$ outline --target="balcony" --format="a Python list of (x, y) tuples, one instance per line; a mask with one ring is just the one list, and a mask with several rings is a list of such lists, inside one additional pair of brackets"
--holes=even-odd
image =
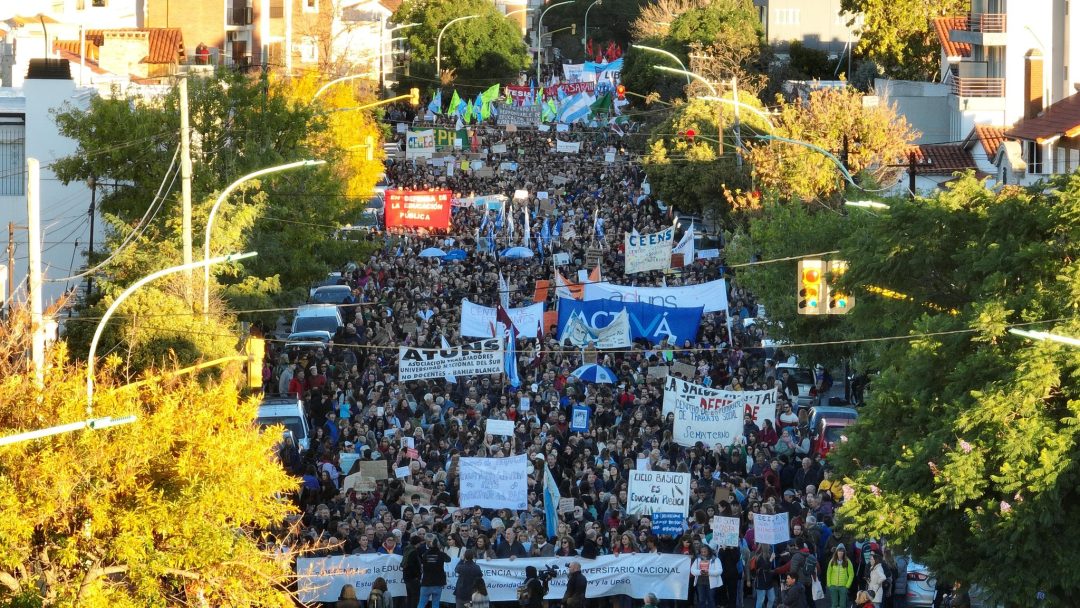
[(240, 7), (230, 6), (227, 10), (227, 26), (247, 26), (253, 24), (253, 12), (251, 7)]
[(957, 97), (976, 98), (1003, 98), (1005, 94), (1005, 78), (969, 77), (952, 77), (950, 81), (951, 88), (950, 92)]
[(967, 28), (960, 30), (951, 30), (949, 35), (951, 41), (983, 46), (1002, 46), (1006, 44), (1007, 21), (1005, 13), (970, 13), (967, 18)]

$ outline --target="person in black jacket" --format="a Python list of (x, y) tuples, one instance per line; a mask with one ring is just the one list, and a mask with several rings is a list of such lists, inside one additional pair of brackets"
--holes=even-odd
[(805, 588), (798, 580), (798, 576), (794, 571), (789, 571), (785, 578), (787, 586), (782, 595), (781, 602), (786, 608), (807, 608)]
[(404, 608), (416, 608), (419, 598), (422, 567), (420, 556), (423, 551), (423, 538), (418, 535), (414, 535), (411, 540), (410, 546), (406, 548), (402, 561), (402, 573), (406, 589), (406, 595)]
[(570, 563), (568, 567), (569, 575), (563, 601), (564, 608), (583, 608), (585, 601), (588, 582), (586, 578), (581, 571), (581, 564), (575, 561)]
[(420, 592), (418, 608), (427, 608), (429, 601), (432, 608), (439, 608), (442, 592), (447, 582), (445, 568), (445, 564), (451, 561), (450, 557), (438, 547), (437, 541), (433, 534), (429, 533), (425, 540), (426, 548), (420, 556), (422, 567), (422, 573), (420, 583)]
[(525, 571), (526, 573), (526, 585), (529, 591), (528, 600), (522, 608), (542, 608), (544, 597), (547, 591), (547, 583), (543, 582), (539, 579), (537, 569), (533, 566), (527, 566)]
[(471, 548), (465, 551), (462, 561), (457, 564), (455, 571), (458, 577), (455, 591), (455, 608), (465, 608), (465, 604), (471, 601), (472, 595), (476, 588), (477, 581), (482, 580), (482, 571), (479, 566), (475, 563), (475, 553)]

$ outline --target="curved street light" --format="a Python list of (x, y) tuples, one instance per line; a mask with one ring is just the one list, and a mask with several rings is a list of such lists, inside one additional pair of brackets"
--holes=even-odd
[[(581, 41), (583, 48), (583, 54), (588, 38), (587, 34), (588, 26), (588, 17), (589, 13), (594, 6), (598, 5), (602, 5), (602, 0), (594, 0), (585, 11), (584, 19), (583, 32), (583, 36)], [(585, 59), (589, 60), (590, 58), (586, 56)]]
[(436, 63), (436, 76), (441, 84), (441, 39), (447, 28), (454, 23), (465, 20), (479, 17), (482, 15), (476, 14), (471, 14), (451, 20), (441, 28), (437, 38)]
[[(209, 212), (205, 233), (204, 248), (204, 260), (210, 259), (210, 247), (213, 223), (219, 208), (226, 198), (240, 185), (246, 181), (268, 174), (301, 167), (321, 165), (327, 161), (317, 160), (304, 160), (267, 168), (247, 174), (235, 181), (222, 191)], [(209, 308), (209, 293), (210, 273), (209, 268), (210, 264), (206, 264), (204, 270), (203, 311), (204, 320), (208, 318)]]
[(718, 93), (716, 89), (708, 80), (696, 73), (683, 69), (677, 69), (666, 66), (662, 66), (654, 65), (653, 68), (662, 71), (680, 74), (684, 75), (688, 78), (692, 78), (705, 84), (708, 88), (713, 96), (718, 96)]
[[(672, 59), (679, 65), (681, 69), (685, 71), (686, 68), (681, 59), (677, 56), (663, 49), (639, 44), (632, 44), (631, 47), (663, 55)], [(687, 73), (686, 78), (687, 85), (689, 85), (692, 77)]]
[(568, 4), (574, 3), (576, 0), (567, 0), (555, 3), (546, 7), (539, 17), (536, 30), (536, 85), (540, 87), (541, 77), (541, 64), (540, 60), (541, 48), (541, 43), (542, 21), (547, 12), (556, 7)]
[(167, 275), (226, 262), (241, 260), (255, 256), (258, 252), (249, 252), (240, 254), (232, 254), (166, 268), (150, 274), (136, 281), (118, 296), (102, 316), (95, 330), (89, 349), (87, 364), (86, 388), (87, 392), (87, 406), (86, 411), (88, 418), (93, 418), (93, 382), (95, 366), (96, 350), (104, 328), (108, 321), (118, 308), (121, 303), (139, 288), (152, 281)]
[(700, 96), (699, 99), (718, 102), (727, 104), (750, 111), (763, 119), (771, 130), (775, 128), (771, 121), (771, 115), (755, 107), (745, 103), (721, 97), (711, 96)]
[[(352, 80), (370, 77), (370, 73), (363, 73), (344, 76), (330, 81), (325, 84), (316, 91), (311, 100), (313, 102), (328, 89), (334, 85)], [(387, 54), (396, 54), (395, 50), (391, 49), (389, 52), (385, 52), (374, 55), (367, 55), (358, 59), (362, 61), (375, 58), (381, 58)]]

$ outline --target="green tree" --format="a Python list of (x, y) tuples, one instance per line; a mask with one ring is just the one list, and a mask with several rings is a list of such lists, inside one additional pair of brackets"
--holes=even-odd
[[(112, 355), (98, 374), (94, 417), (137, 415), (137, 422), (114, 428), (71, 432), (44, 439), (10, 445), (0, 449), (0, 606), (130, 607), (188, 605), (229, 606), (293, 606), (286, 588), (291, 575), (289, 561), (280, 559), (267, 532), (282, 525), (293, 508), (279, 496), (298, 487), (275, 460), (276, 433), (260, 434), (253, 424), (257, 401), (240, 398), (231, 380), (207, 385), (188, 379), (155, 380), (138, 388), (119, 387), (120, 359)], [(6, 321), (0, 335), (0, 426), (9, 434), (87, 419), (84, 370), (69, 363), (62, 344), (52, 350), (44, 382), (48, 390), (36, 391), (23, 362), (28, 340), (26, 313)]]
[[(519, 27), (500, 13), (492, 2), (485, 0), (406, 0), (392, 17), (395, 23), (416, 23), (420, 25), (402, 31), (407, 36), (411, 51), (408, 77), (403, 78), (403, 87), (419, 83), (431, 88), (431, 84), (456, 82), (463, 86), (475, 87), (474, 93), (492, 84), (515, 81), (519, 72), (529, 64), (529, 58)], [(437, 75), (435, 56), (439, 31), (451, 20), (468, 15), (480, 16), (451, 25), (443, 34), (441, 47), (443, 75)]]
[(888, 210), (853, 209), (846, 217), (825, 210), (809, 213), (795, 205), (769, 215), (775, 225), (753, 227), (758, 246), (782, 235), (806, 248), (795, 255), (839, 248), (832, 258), (848, 260), (849, 270), (836, 284), (856, 297), (856, 306), (842, 318), (810, 318), (789, 322), (795, 296), (794, 265), (770, 264), (739, 270), (740, 282), (784, 304), (767, 304), (777, 338), (793, 340), (797, 354), (815, 337), (846, 341), (852, 357), (879, 371), (858, 420), (829, 458), (845, 485), (846, 498), (837, 518), (842, 532), (855, 537), (885, 536), (896, 550), (908, 552), (944, 580), (979, 585), (1005, 606), (1036, 606), (1039, 592), (1046, 594), (1046, 605), (1069, 605), (1080, 592), (1080, 576), (1052, 565), (1072, 563), (1078, 557), (1072, 524), (1078, 503), (1080, 439), (1078, 435), (1080, 350), (1052, 342), (1034, 342), (1006, 333), (1012, 326), (1080, 336), (1075, 310), (1080, 301), (1080, 175), (1063, 176), (1032, 188), (990, 190), (969, 174), (927, 200), (888, 199)]
[(863, 22), (859, 29), (859, 41), (855, 49), (867, 58), (875, 62), (892, 78), (934, 81), (940, 69), (940, 46), (933, 24), (933, 19), (937, 17), (966, 14), (971, 6), (967, 0), (841, 0), (841, 7), (849, 17), (849, 24), (855, 24), (855, 15), (862, 16)]

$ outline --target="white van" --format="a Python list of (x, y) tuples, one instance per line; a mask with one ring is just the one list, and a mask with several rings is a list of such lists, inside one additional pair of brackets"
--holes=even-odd
[(338, 306), (334, 304), (310, 304), (301, 306), (297, 310), (291, 328), (292, 333), (315, 331), (325, 331), (334, 336), (344, 325), (342, 315)]
[(282, 425), (293, 437), (301, 452), (305, 452), (310, 446), (310, 432), (306, 415), (302, 402), (298, 397), (290, 395), (281, 397), (266, 397), (258, 408), (256, 423), (263, 429), (276, 425)]

